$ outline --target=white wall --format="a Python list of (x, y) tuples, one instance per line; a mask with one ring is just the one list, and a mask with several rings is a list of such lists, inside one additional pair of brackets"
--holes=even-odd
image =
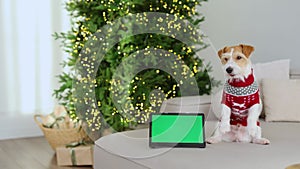
[(47, 0), (42, 1), (36, 0), (25, 1), (19, 0), (0, 0), (0, 61), (0, 131), (0, 140), (14, 138), (35, 136), (39, 136), (43, 134), (33, 119), (34, 113), (44, 114), (48, 114), (53, 111), (55, 102), (52, 96), (52, 90), (58, 87), (58, 79), (55, 77), (62, 72), (62, 68), (60, 64), (64, 56), (62, 48), (59, 46), (60, 42), (55, 40), (51, 35), (55, 32), (64, 32), (70, 29), (69, 22), (69, 18), (63, 5), (65, 0)]
[(291, 59), (291, 68), (300, 70), (300, 54), (298, 50), (300, 47), (300, 0), (288, 0), (284, 1), (274, 0), (210, 0), (202, 4), (204, 5), (198, 9), (207, 18), (203, 24), (202, 29), (209, 38), (213, 45), (217, 50), (227, 45), (233, 45), (243, 43), (252, 44), (256, 48), (252, 58), (253, 62), (263, 62), (286, 58)]

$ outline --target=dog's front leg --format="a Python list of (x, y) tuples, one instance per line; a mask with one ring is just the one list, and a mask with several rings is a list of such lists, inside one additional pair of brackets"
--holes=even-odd
[(250, 109), (249, 107), (249, 113), (247, 121), (247, 125), (248, 131), (250, 136), (255, 137), (258, 131), (257, 121), (261, 112), (262, 107), (261, 104), (257, 104), (253, 105)]
[[(213, 136), (207, 139), (206, 140), (207, 143), (212, 144), (217, 143), (223, 140), (223, 137), (231, 130), (230, 123), (230, 117), (231, 111), (229, 107), (223, 104), (222, 105), (222, 109), (220, 123), (218, 124), (218, 128), (216, 130), (213, 134)], [(236, 138), (232, 138), (230, 141), (234, 140)], [(228, 136), (227, 140), (229, 138)]]
[(220, 131), (222, 134), (226, 133), (230, 131), (230, 121), (231, 109), (227, 106), (224, 104), (222, 104), (222, 112), (220, 126)]

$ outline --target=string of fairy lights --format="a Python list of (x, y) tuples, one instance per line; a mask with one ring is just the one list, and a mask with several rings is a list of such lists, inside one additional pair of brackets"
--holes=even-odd
[[(164, 101), (171, 98), (176, 97), (181, 85), (183, 85), (185, 80), (189, 78), (193, 78), (198, 71), (197, 62), (195, 62), (193, 68), (192, 72), (189, 67), (183, 63), (183, 59), (182, 61), (183, 56), (172, 53), (172, 55), (176, 56), (176, 60), (168, 65), (172, 71), (171, 74), (167, 75), (167, 79), (172, 79), (172, 76), (180, 75), (181, 79), (179, 80), (177, 84), (173, 84), (171, 90), (166, 91), (165, 92), (161, 86), (155, 85), (153, 90), (159, 92), (150, 93), (149, 98), (145, 92), (141, 93), (141, 95), (137, 97), (130, 96), (138, 91), (136, 90), (142, 90), (146, 87), (147, 83), (147, 79), (145, 79), (141, 76), (135, 76), (130, 82), (131, 86), (133, 86), (131, 91), (129, 88), (119, 87), (123, 85), (120, 80), (112, 79), (110, 82), (111, 86), (109, 89), (114, 96), (114, 97), (118, 98), (120, 94), (122, 95), (123, 90), (127, 91), (130, 97), (126, 97), (125, 105), (122, 113), (130, 114), (132, 118), (128, 118), (126, 122), (134, 121), (139, 118), (138, 123), (145, 123), (149, 118), (149, 114), (153, 113), (158, 112), (158, 107), (159, 109)], [(172, 50), (169, 50), (167, 54), (159, 53), (159, 58), (163, 60), (168, 60), (169, 57), (173, 57), (171, 55)], [(145, 56), (150, 55), (152, 51), (157, 51), (159, 48), (151, 48), (149, 47), (145, 48), (142, 54)], [(112, 115), (120, 113), (118, 109), (114, 109)], [(157, 75), (161, 73), (161, 70), (157, 69), (155, 71)], [(150, 106), (146, 106), (145, 102), (149, 99)], [(190, 82), (189, 86), (193, 86), (197, 85), (193, 82)], [(140, 87), (135, 84), (143, 84)], [(138, 103), (133, 104), (135, 100)], [(137, 55), (133, 57), (138, 58)]]
[[(121, 112), (118, 108), (113, 107), (111, 112), (112, 116), (122, 114), (121, 122), (126, 123), (131, 123), (139, 119), (138, 123), (145, 123), (149, 118), (149, 114), (157, 112), (157, 108), (161, 106), (166, 99), (176, 97), (181, 86), (185, 83), (185, 79), (193, 78), (199, 71), (199, 65), (196, 61), (191, 69), (183, 63), (184, 56), (169, 48), (168, 53), (159, 57), (163, 58), (171, 57), (170, 53), (176, 56), (176, 61), (172, 62), (171, 69), (174, 71), (166, 78), (171, 79), (175, 76), (179, 75), (183, 78), (177, 84), (173, 84), (170, 90), (166, 90), (162, 87), (158, 85), (154, 86), (153, 92), (148, 95), (144, 93), (137, 97), (130, 96), (143, 88), (135, 84), (140, 84), (140, 86), (147, 85), (147, 81), (141, 76), (134, 77), (130, 82), (131, 87), (127, 86), (120, 87), (122, 83), (113, 79), (107, 79), (106, 82), (111, 85), (107, 90), (118, 99), (124, 90), (127, 92), (128, 97), (125, 98), (125, 108)], [(84, 118), (90, 128), (91, 126), (93, 131), (97, 131), (102, 127), (100, 116), (101, 112), (96, 108), (103, 106), (102, 101), (94, 97), (93, 90), (87, 89), (99, 87), (97, 80), (93, 77), (96, 72), (95, 63), (98, 53), (85, 44), (92, 39), (96, 43), (106, 40), (93, 35), (96, 33), (104, 33), (97, 29), (94, 33), (89, 26), (81, 23), (91, 21), (93, 14), (79, 14), (75, 11), (71, 14), (73, 23), (72, 34), (77, 38), (71, 39), (72, 47), (71, 56), (80, 59), (80, 67), (85, 70), (86, 74), (76, 77), (76, 83), (77, 87), (72, 89), (72, 93), (77, 91), (79, 85), (85, 91), (80, 98), (74, 96), (69, 103), (74, 104), (85, 105), (92, 108), (86, 110)], [(149, 12), (159, 12), (162, 8), (167, 9), (172, 16), (175, 16), (176, 20), (169, 20), (161, 17), (157, 18), (158, 23), (167, 23), (167, 27), (160, 27), (160, 32), (165, 32), (170, 30), (177, 31), (190, 32), (194, 35), (197, 35), (195, 28), (189, 25), (184, 25), (176, 21), (191, 17), (196, 14), (196, 6), (200, 3), (196, 0), (185, 0), (184, 2), (179, 0), (174, 0), (170, 3), (163, 0), (158, 0), (156, 6), (149, 4)], [(114, 13), (122, 10), (122, 16), (132, 15), (131, 10), (139, 6), (128, 1), (102, 0), (100, 7), (104, 9), (100, 14), (103, 19), (105, 25), (113, 25)], [(130, 45), (130, 51), (123, 52), (121, 46), (116, 46), (116, 50), (119, 56), (124, 58), (129, 57), (132, 52), (142, 49), (140, 46)], [(88, 5), (97, 0), (70, 0), (65, 4), (70, 7), (80, 3)], [(150, 21), (146, 13), (136, 15), (136, 22), (146, 23)], [(150, 55), (150, 49), (165, 49), (161, 44), (154, 46), (146, 46), (143, 55)], [(181, 51), (187, 55), (193, 54), (195, 46), (183, 46)], [(71, 117), (78, 120), (75, 110), (70, 110)], [(114, 32), (108, 32), (105, 38), (109, 39)], [(106, 51), (109, 49), (107, 45), (103, 44), (103, 50)], [(163, 72), (156, 68), (155, 72), (159, 75)], [(193, 3), (193, 5), (186, 5), (187, 1)], [(191, 86), (198, 85), (190, 81)], [(176, 38), (172, 33), (169, 37)], [(154, 36), (150, 34), (149, 36), (150, 40)], [(148, 100), (150, 105), (144, 104)], [(181, 14), (184, 9), (185, 16)], [(123, 28), (127, 25), (121, 25)], [(90, 44), (91, 48), (94, 45)], [(196, 38), (195, 41), (200, 40)], [(87, 55), (90, 57), (85, 57)]]

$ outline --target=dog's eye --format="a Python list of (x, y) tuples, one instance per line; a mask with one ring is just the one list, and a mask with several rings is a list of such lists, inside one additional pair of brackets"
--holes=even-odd
[(243, 58), (241, 56), (237, 56), (237, 60), (239, 60)]
[(229, 58), (224, 58), (224, 62), (225, 60), (227, 63), (228, 59)]

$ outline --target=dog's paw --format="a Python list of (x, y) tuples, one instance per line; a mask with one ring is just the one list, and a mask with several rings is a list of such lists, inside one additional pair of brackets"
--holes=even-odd
[(231, 128), (230, 129), (230, 124), (225, 123), (221, 123), (220, 126), (220, 131), (222, 134), (226, 134), (224, 133), (230, 132)]
[(270, 141), (269, 140), (265, 138), (260, 138), (262, 139), (255, 139), (254, 138), (253, 143), (258, 144), (265, 145), (269, 145), (270, 143)]
[(213, 137), (209, 137), (211, 138), (206, 139), (206, 143), (211, 144), (215, 144), (220, 142), (221, 140), (219, 138)]

